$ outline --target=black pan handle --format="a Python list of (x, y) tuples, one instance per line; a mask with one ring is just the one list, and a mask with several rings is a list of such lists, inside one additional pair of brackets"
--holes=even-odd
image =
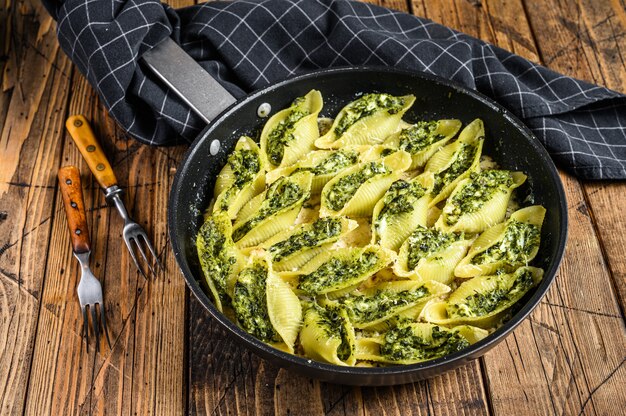
[(156, 75), (198, 114), (204, 121), (208, 123), (229, 106), (237, 100), (177, 44), (171, 38), (167, 38), (142, 56), (143, 61), (150, 70)]

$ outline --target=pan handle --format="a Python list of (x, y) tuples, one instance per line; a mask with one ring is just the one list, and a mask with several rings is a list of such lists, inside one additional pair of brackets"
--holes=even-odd
[(148, 68), (156, 75), (184, 101), (189, 105), (192, 110), (208, 123), (229, 106), (237, 100), (177, 44), (171, 38), (167, 38), (147, 52), (143, 54), (142, 59)]

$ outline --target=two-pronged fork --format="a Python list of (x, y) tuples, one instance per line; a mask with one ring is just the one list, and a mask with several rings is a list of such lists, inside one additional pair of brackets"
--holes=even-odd
[(151, 273), (156, 276), (156, 271), (153, 265), (153, 261), (149, 261), (144, 245), (149, 250), (158, 268), (164, 269), (144, 229), (130, 217), (121, 198), (123, 191), (117, 184), (117, 180), (114, 173), (87, 120), (83, 115), (75, 115), (69, 117), (66, 123), (66, 127), (93, 174), (104, 191), (106, 200), (110, 205), (114, 205), (124, 221), (123, 238), (136, 266), (143, 276), (147, 278), (146, 274), (140, 264), (135, 253), (135, 248), (141, 255)]
[[(59, 170), (58, 177), (67, 218), (74, 255), (81, 265), (81, 276), (77, 290), (83, 317), (83, 335), (86, 339), (87, 351), (89, 351), (89, 316), (88, 309), (91, 314), (91, 320), (96, 342), (96, 351), (99, 351), (100, 328), (101, 324), (110, 349), (110, 342), (106, 324), (105, 310), (101, 285), (89, 268), (89, 259), (91, 251), (89, 235), (86, 218), (79, 170), (74, 166), (65, 166)], [(100, 319), (98, 319), (97, 306), (100, 312)]]

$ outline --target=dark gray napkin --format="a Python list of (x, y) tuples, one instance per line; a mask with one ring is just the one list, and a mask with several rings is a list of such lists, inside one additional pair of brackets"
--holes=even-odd
[(95, 88), (113, 117), (131, 134), (142, 142), (158, 145), (175, 144), (181, 137), (191, 141), (203, 127), (203, 122), (176, 97), (146, 75), (137, 62), (141, 54), (168, 36), (172, 36), (195, 59), (234, 95), (239, 96), (295, 74), (322, 68), (353, 65), (383, 65), (432, 73), (455, 81), (488, 95), (520, 117), (544, 144), (558, 165), (582, 178), (591, 179), (626, 179), (626, 97), (622, 94), (559, 74), (499, 48), (425, 19), (363, 3), (341, 0), (283, 0), (216, 2), (175, 10), (154, 0), (42, 0), (58, 22), (58, 38), (63, 49)]

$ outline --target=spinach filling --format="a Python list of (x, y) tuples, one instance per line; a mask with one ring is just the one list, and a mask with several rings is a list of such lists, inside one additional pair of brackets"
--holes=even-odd
[(304, 97), (299, 97), (294, 101), (290, 107), (290, 111), (286, 118), (280, 121), (270, 132), (267, 138), (267, 147), (266, 151), (269, 159), (273, 165), (280, 165), (283, 158), (284, 150), (285, 146), (294, 139), (293, 131), (294, 132), (296, 123), (306, 116), (311, 114), (309, 110), (301, 106), (305, 101)]
[(342, 177), (334, 184), (330, 188), (326, 193), (325, 197), (329, 207), (335, 211), (340, 211), (355, 194), (361, 185), (370, 179), (378, 175), (386, 175), (391, 173), (390, 169), (386, 167), (383, 163), (373, 161), (366, 164), (358, 171)]
[(395, 327), (387, 332), (384, 338), (384, 342), (380, 348), (381, 356), (391, 361), (415, 360), (416, 361), (428, 360), (440, 357), (462, 350), (470, 345), (466, 339), (456, 332), (448, 330), (438, 326), (433, 326), (431, 336), (428, 338), (415, 334), (411, 325)]
[(315, 309), (317, 319), (315, 323), (322, 329), (328, 338), (332, 338), (341, 339), (341, 343), (337, 348), (337, 355), (340, 360), (345, 361), (352, 355), (353, 347), (350, 342), (347, 325), (346, 318), (341, 314), (339, 309), (324, 308), (312, 302), (311, 307)]
[(233, 305), (237, 319), (242, 328), (262, 341), (267, 342), (278, 341), (280, 338), (271, 323), (268, 313), (266, 295), (266, 283), (268, 270), (264, 264), (256, 262), (253, 266), (245, 269), (240, 272), (235, 288), (233, 301)]
[(234, 231), (232, 236), (234, 241), (238, 241), (242, 238), (263, 220), (283, 209), (292, 206), (304, 197), (304, 190), (298, 184), (291, 182), (284, 178), (273, 183), (267, 191), (265, 200), (262, 202), (261, 206), (255, 215)]
[(200, 261), (205, 277), (214, 281), (219, 294), (222, 301), (227, 301), (226, 291), (227, 287), (226, 279), (230, 274), (234, 265), (237, 260), (234, 256), (229, 255), (227, 239), (219, 225), (213, 218), (208, 218), (199, 230), (200, 248)]
[(302, 277), (298, 287), (302, 290), (310, 294), (315, 295), (320, 293), (327, 289), (337, 287), (367, 273), (375, 268), (380, 258), (378, 254), (374, 252), (364, 252), (360, 256), (349, 259), (340, 259), (333, 257), (321, 265), (318, 269), (311, 273)]
[(375, 226), (378, 228), (381, 221), (391, 216), (412, 212), (415, 207), (415, 203), (426, 194), (426, 189), (420, 184), (416, 182), (408, 182), (404, 180), (398, 180), (392, 184), (383, 199), (383, 206), (376, 220)]
[(514, 220), (510, 220), (506, 227), (503, 237), (499, 242), (473, 257), (470, 264), (478, 265), (498, 262), (503, 260), (507, 265), (524, 264), (528, 262), (534, 250), (539, 246), (540, 240), (540, 227), (530, 224)]
[(339, 137), (358, 121), (373, 114), (378, 111), (387, 111), (388, 114), (392, 115), (401, 111), (405, 104), (405, 100), (401, 97), (397, 97), (387, 94), (366, 94), (345, 107), (333, 132)]
[(373, 322), (377, 320), (391, 316), (397, 311), (406, 306), (415, 304), (429, 294), (428, 290), (425, 286), (421, 286), (414, 290), (407, 290), (396, 292), (389, 290), (379, 290), (373, 295), (368, 296), (364, 295), (354, 295), (343, 298), (339, 301), (346, 310), (351, 321), (356, 324)]
[(322, 244), (336, 239), (341, 233), (342, 229), (341, 219), (329, 217), (319, 219), (312, 224), (310, 229), (304, 229), (292, 235), (288, 238), (271, 246), (268, 250), (272, 256), (273, 261), (278, 262), (295, 252), (305, 249), (316, 247)]
[(452, 182), (470, 168), (474, 160), (478, 147), (475, 145), (463, 144), (455, 159), (449, 167), (442, 171), (435, 174), (435, 180), (432, 195), (436, 196), (444, 187)]
[(411, 154), (415, 154), (423, 150), (429, 146), (443, 139), (445, 136), (438, 134), (434, 134), (438, 127), (439, 123), (436, 121), (420, 121), (414, 125), (401, 131), (399, 137), (399, 148), (406, 151)]
[(450, 199), (450, 204), (446, 209), (446, 223), (451, 226), (457, 223), (460, 218), (463, 214), (469, 214), (478, 211), (492, 196), (496, 192), (500, 192), (507, 193), (508, 189), (514, 184), (511, 172), (502, 170), (489, 170), (478, 173), (470, 173), (470, 180), (461, 190)]
[(345, 168), (355, 164), (358, 160), (358, 153), (349, 151), (340, 150), (333, 153), (314, 167), (304, 167), (296, 169), (295, 172), (308, 171), (316, 176), (337, 173)]
[(409, 270), (413, 270), (417, 266), (420, 259), (428, 257), (433, 254), (441, 251), (445, 249), (453, 243), (461, 239), (461, 235), (453, 233), (447, 233), (434, 229), (428, 229), (420, 227), (410, 235), (408, 239), (408, 258), (407, 265)]
[(231, 168), (235, 179), (231, 187), (225, 191), (225, 196), (222, 200), (220, 207), (223, 210), (228, 210), (230, 203), (230, 198), (239, 191), (247, 184), (251, 182), (260, 170), (261, 166), (259, 156), (255, 151), (247, 149), (241, 149), (232, 153), (229, 157), (227, 162)]
[(493, 290), (485, 292), (478, 292), (466, 297), (462, 304), (448, 305), (447, 309), (449, 316), (468, 317), (479, 317), (487, 315), (495, 310), (504, 302), (523, 296), (534, 284), (532, 272), (527, 269), (517, 274), (516, 278), (512, 285), (508, 286), (506, 281), (499, 276), (494, 276), (490, 279), (496, 279), (497, 287)]

